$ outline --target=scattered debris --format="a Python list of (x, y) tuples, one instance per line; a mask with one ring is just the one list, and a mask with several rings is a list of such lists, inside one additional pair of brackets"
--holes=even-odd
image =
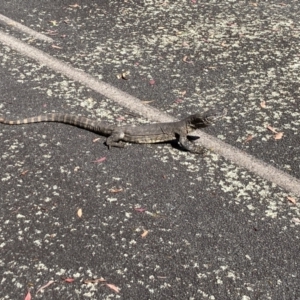
[(156, 100), (148, 100), (150, 101), (144, 100), (146, 101), (140, 101), (144, 104), (148, 104), (154, 102)]
[(270, 130), (273, 134), (274, 132), (274, 139), (277, 140), (282, 139), (284, 133), (282, 132), (277, 132), (277, 130), (273, 127), (269, 125), (268, 124), (267, 129)]
[(52, 44), (51, 47), (55, 49), (64, 49), (62, 47)]
[(289, 201), (295, 205), (296, 205), (296, 199), (292, 197), (288, 196), (287, 197), (288, 201)]
[(148, 235), (149, 231), (148, 230), (144, 230), (144, 231), (141, 235), (142, 238), (144, 238)]
[(110, 191), (108, 192), (114, 193), (118, 193), (123, 191), (123, 188), (112, 188), (108, 190)]
[(74, 8), (80, 8), (80, 5), (76, 3), (77, 4), (71, 5), (69, 5), (69, 7)]
[(39, 293), (40, 292), (47, 287), (56, 282), (52, 280), (50, 281), (46, 284), (39, 288), (36, 293)]
[(83, 283), (88, 284), (89, 283), (93, 283), (106, 282), (106, 281), (102, 276), (101, 278), (88, 280), (84, 280)]
[(127, 71), (117, 74), (117, 78), (120, 79), (127, 80), (130, 78), (128, 76), (130, 75), (130, 71)]
[(97, 163), (100, 163), (106, 160), (106, 157), (102, 157), (96, 160), (91, 162)]
[(22, 176), (26, 175), (27, 172), (28, 174), (29, 170), (25, 170), (21, 172), (20, 176)]
[(248, 136), (244, 142), (245, 143), (246, 143), (252, 140), (254, 136), (250, 134), (249, 136), (248, 134)]
[(183, 100), (178, 98), (178, 100), (177, 98), (174, 102), (178, 104), (183, 102)]
[(154, 79), (150, 79), (149, 82), (149, 84), (153, 86), (154, 84), (155, 86), (155, 80)]
[(262, 101), (260, 104), (261, 108), (266, 108), (266, 101)]
[(296, 225), (300, 225), (300, 219), (298, 218), (293, 218), (292, 220)]
[(106, 283), (107, 288), (108, 287), (117, 293), (119, 293), (119, 291), (120, 291), (118, 287), (113, 284), (110, 284)]
[(64, 281), (68, 283), (71, 283), (75, 281), (75, 279), (73, 278), (65, 278)]
[(146, 208), (135, 208), (134, 207), (135, 211), (140, 212), (145, 212), (146, 210)]
[(274, 139), (277, 140), (282, 139), (283, 136), (283, 132), (279, 132), (275, 134)]
[(26, 300), (31, 300), (32, 299), (30, 291), (28, 289), (28, 292), (25, 298), (23, 299)]

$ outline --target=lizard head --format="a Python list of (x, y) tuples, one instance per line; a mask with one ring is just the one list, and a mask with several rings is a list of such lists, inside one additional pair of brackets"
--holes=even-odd
[(214, 123), (219, 119), (220, 119), (226, 115), (227, 111), (227, 109), (222, 109), (224, 110), (216, 110), (207, 112), (203, 114), (197, 113), (188, 117), (188, 121), (189, 125), (193, 130), (196, 129), (205, 127), (210, 125)]

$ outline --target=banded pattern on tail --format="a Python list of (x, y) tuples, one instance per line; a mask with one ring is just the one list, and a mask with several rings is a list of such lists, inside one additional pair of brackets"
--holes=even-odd
[(23, 119), (11, 120), (3, 118), (0, 118), (0, 123), (11, 125), (17, 125), (34, 123), (47, 122), (56, 122), (68, 124), (96, 132), (106, 135), (110, 135), (113, 131), (114, 125), (110, 125), (105, 123), (89, 119), (85, 117), (78, 116), (67, 114), (63, 114), (54, 113), (50, 114), (42, 115)]

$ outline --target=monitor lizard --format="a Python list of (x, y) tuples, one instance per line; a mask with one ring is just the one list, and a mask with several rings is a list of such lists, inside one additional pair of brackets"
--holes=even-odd
[(93, 120), (88, 118), (74, 115), (55, 113), (42, 115), (18, 120), (12, 120), (0, 117), (0, 123), (10, 125), (14, 125), (43, 122), (58, 122), (72, 125), (89, 130), (107, 137), (106, 142), (105, 142), (109, 149), (112, 147), (124, 147), (126, 142), (129, 143), (158, 143), (176, 140), (183, 149), (195, 153), (200, 153), (204, 150), (187, 139), (188, 134), (193, 131), (210, 125), (227, 114), (227, 110), (225, 109), (220, 111), (207, 112), (203, 114), (197, 113), (189, 116), (179, 121), (164, 123), (159, 123), (145, 124), (136, 126), (128, 125), (118, 126), (100, 121)]

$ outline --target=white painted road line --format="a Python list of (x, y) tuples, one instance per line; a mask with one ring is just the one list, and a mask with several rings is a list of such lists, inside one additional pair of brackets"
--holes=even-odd
[[(121, 105), (151, 120), (161, 122), (166, 122), (176, 120), (168, 115), (163, 113), (157, 109), (142, 104), (139, 99), (128, 94), (102, 81), (97, 79), (82, 71), (74, 68), (63, 62), (13, 37), (0, 31), (0, 41), (23, 55), (33, 59), (46, 66), (74, 80), (79, 82), (88, 87)], [(212, 149), (219, 154), (240, 166), (245, 168), (267, 180), (272, 182), (280, 186), (293, 194), (300, 195), (300, 180), (266, 163), (232, 146), (200, 131), (195, 131), (200, 137), (199, 144)]]
[(31, 36), (36, 39), (43, 40), (43, 41), (51, 43), (55, 41), (51, 38), (45, 35), (35, 31), (30, 28), (7, 17), (1, 14), (0, 15), (0, 23), (11, 27), (28, 35)]

